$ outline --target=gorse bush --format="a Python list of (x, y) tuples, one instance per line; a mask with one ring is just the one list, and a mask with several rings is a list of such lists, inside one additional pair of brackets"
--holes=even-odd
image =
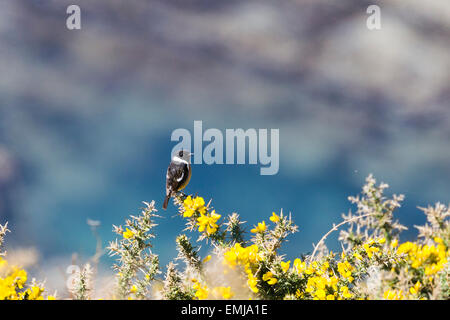
[[(162, 270), (157, 255), (151, 251), (152, 245), (154, 222), (158, 217), (154, 202), (147, 203), (139, 216), (132, 216), (122, 226), (112, 228), (119, 238), (109, 244), (108, 251), (118, 259), (114, 267), (116, 274), (115, 294), (104, 298), (123, 299), (167, 299), (171, 300), (202, 299), (287, 299), (292, 300), (313, 299), (330, 300), (363, 299), (450, 299), (449, 277), (450, 209), (440, 203), (422, 209), (428, 222), (423, 226), (416, 226), (419, 235), (414, 242), (399, 243), (399, 234), (406, 228), (393, 218), (404, 199), (403, 195), (384, 196), (386, 184), (378, 184), (370, 174), (359, 196), (349, 197), (350, 202), (356, 205), (356, 211), (343, 216), (343, 221), (330, 229), (315, 245), (311, 254), (289, 259), (278, 252), (288, 236), (298, 231), (290, 215), (274, 212), (266, 219), (249, 228), (250, 237), (244, 229), (244, 223), (236, 212), (224, 217), (200, 196), (178, 194), (174, 199), (180, 217), (186, 221), (186, 229), (174, 241), (179, 255)], [(0, 274), (0, 299), (35, 298), (34, 287), (24, 289), (26, 278), (15, 269)], [(72, 296), (79, 299), (89, 299), (89, 267), (80, 271), (77, 284), (73, 289)], [(326, 247), (326, 239), (332, 233), (338, 231), (342, 249), (339, 253), (333, 252)], [(210, 254), (201, 258), (198, 243), (202, 243), (210, 248)], [(6, 232), (6, 226), (0, 229), (0, 245)], [(44, 289), (38, 286), (40, 299)], [(5, 262), (0, 257), (0, 270)], [(191, 237), (198, 237), (194, 243)]]
[(35, 279), (32, 279), (31, 284), (27, 284), (28, 276), (26, 271), (15, 266), (10, 266), (7, 261), (2, 257), (6, 255), (2, 250), (3, 241), (4, 237), (9, 230), (7, 228), (7, 224), (3, 225), (0, 225), (0, 300), (45, 300), (43, 299), (53, 300), (55, 297), (51, 295), (44, 297), (44, 289), (42, 284), (37, 283)]

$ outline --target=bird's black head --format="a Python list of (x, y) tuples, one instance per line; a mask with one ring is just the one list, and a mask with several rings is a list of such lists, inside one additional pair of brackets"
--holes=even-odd
[(186, 150), (180, 150), (176, 152), (174, 156), (178, 158), (183, 159), (187, 161), (188, 161), (193, 154)]
[(187, 150), (182, 150), (184, 149), (180, 150), (177, 152), (177, 156), (181, 158), (184, 158), (189, 157), (193, 155), (194, 154), (190, 152)]

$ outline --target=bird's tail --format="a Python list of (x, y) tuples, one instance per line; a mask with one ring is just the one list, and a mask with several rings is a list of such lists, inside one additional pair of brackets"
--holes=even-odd
[(163, 207), (164, 210), (168, 209), (167, 208), (170, 197), (170, 193), (168, 196), (167, 194), (164, 200)]

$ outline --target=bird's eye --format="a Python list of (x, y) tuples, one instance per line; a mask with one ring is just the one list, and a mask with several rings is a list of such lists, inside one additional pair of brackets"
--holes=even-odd
[(179, 153), (179, 156), (182, 157), (183, 156), (183, 152), (182, 149)]

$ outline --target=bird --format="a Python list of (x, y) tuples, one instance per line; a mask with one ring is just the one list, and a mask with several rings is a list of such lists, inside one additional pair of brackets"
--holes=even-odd
[(166, 179), (166, 194), (163, 205), (163, 209), (166, 210), (169, 201), (176, 193), (185, 188), (188, 184), (190, 180), (192, 172), (190, 158), (193, 154), (186, 150), (178, 150), (172, 158), (167, 170)]

